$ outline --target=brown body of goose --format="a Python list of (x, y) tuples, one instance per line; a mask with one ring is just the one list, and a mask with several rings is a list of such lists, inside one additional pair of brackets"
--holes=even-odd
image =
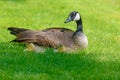
[(77, 50), (81, 50), (86, 48), (88, 43), (87, 38), (83, 32), (82, 25), (82, 21), (79, 13), (75, 11), (71, 12), (69, 16), (65, 22), (66, 23), (72, 21), (76, 21), (77, 25), (77, 30), (75, 32), (69, 29), (65, 28), (49, 28), (42, 30), (36, 30), (38, 31), (26, 29), (20, 28), (9, 27), (8, 30), (10, 30), (12, 34), (16, 36), (16, 40), (15, 38), (12, 42), (20, 42), (25, 43), (29, 45), (29, 46), (27, 47), (32, 46), (32, 50), (38, 52), (42, 52), (43, 48), (46, 48), (47, 47), (56, 49), (57, 51), (66, 52), (73, 52)]

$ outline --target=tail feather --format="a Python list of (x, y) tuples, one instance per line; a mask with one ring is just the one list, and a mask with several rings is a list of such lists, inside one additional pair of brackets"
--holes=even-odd
[(6, 30), (9, 30), (10, 32), (10, 34), (16, 35), (20, 33), (21, 32), (29, 30), (29, 29), (20, 28), (10, 27)]

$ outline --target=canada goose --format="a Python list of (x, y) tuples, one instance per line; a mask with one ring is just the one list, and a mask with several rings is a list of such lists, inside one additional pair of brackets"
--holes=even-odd
[(20, 42), (25, 43), (29, 46), (27, 46), (28, 49), (26, 50), (31, 50), (33, 51), (40, 52), (44, 51), (45, 48), (52, 48), (58, 51), (65, 52), (73, 52), (77, 50), (81, 50), (86, 48), (88, 44), (88, 41), (86, 36), (83, 32), (83, 28), (82, 21), (80, 14), (76, 11), (72, 11), (69, 15), (65, 22), (66, 23), (70, 22), (71, 21), (75, 21), (77, 25), (77, 28), (75, 32), (69, 29), (65, 28), (49, 28), (42, 30), (38, 30), (38, 31), (26, 29), (20, 28), (9, 27), (8, 30), (10, 30), (10, 33), (16, 36), (16, 39), (12, 40), (12, 42)]

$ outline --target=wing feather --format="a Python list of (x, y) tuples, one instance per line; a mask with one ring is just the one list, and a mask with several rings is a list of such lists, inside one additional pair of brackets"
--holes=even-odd
[(40, 31), (36, 31), (30, 30), (22, 32), (19, 34), (18, 33), (16, 40), (15, 38), (16, 42), (32, 43), (34, 43), (40, 46), (51, 47), (56, 48), (62, 45), (66, 46), (70, 46), (71, 43), (72, 45), (73, 40), (72, 42), (72, 37), (74, 32), (71, 30), (64, 28), (51, 28), (43, 30)]

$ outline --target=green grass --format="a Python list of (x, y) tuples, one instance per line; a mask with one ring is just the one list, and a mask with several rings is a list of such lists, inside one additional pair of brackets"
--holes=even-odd
[[(119, 80), (120, 78), (120, 4), (119, 6), (120, 2), (119, 0), (103, 0), (105, 1), (100, 0), (94, 1), (96, 0), (66, 0), (62, 1), (58, 0), (7, 0), (0, 0), (0, 80)], [(34, 30), (43, 29), (50, 27), (63, 27), (68, 28), (74, 30), (76, 29), (76, 24), (73, 22), (67, 24), (63, 24), (68, 15), (70, 11), (79, 11), (82, 16), (84, 29), (85, 34), (87, 35), (89, 40), (89, 44), (88, 48), (84, 51), (80, 52), (75, 52), (79, 54), (52, 53), (54, 52), (52, 50), (48, 50), (43, 54), (37, 54), (33, 52), (23, 52), (23, 51), (25, 47), (23, 44), (17, 44), (9, 43), (9, 41), (15, 38), (14, 36), (10, 35), (8, 30), (6, 29), (10, 26), (13, 26), (32, 29)]]

